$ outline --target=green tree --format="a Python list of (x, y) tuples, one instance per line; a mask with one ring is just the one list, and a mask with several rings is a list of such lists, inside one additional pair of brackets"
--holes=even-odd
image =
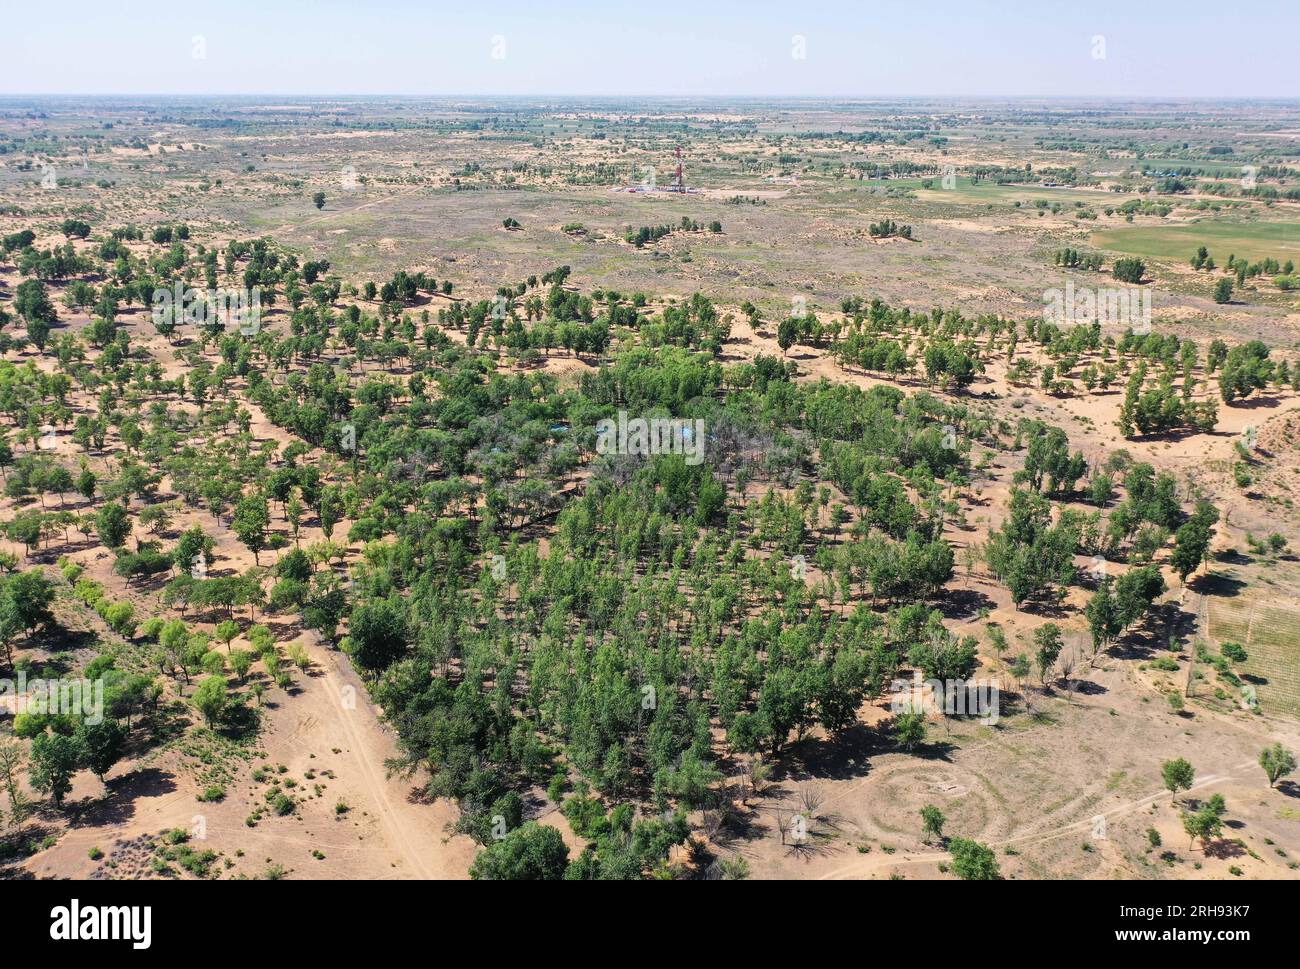
[(1259, 763), (1264, 770), (1269, 780), (1270, 787), (1274, 787), (1280, 779), (1293, 773), (1296, 768), (1296, 758), (1292, 752), (1283, 747), (1281, 743), (1275, 743), (1262, 751), (1259, 757)]
[(1248, 657), (1248, 653), (1239, 643), (1231, 642), (1226, 642), (1221, 645), (1220, 650), (1221, 654), (1230, 661), (1236, 663), (1244, 663)]
[(219, 675), (213, 675), (205, 678), (194, 691), (191, 701), (204, 718), (210, 728), (218, 722), (225, 710), (227, 702), (227, 686), (225, 678)]
[(1012, 658), (1010, 669), (1012, 676), (1016, 678), (1018, 685), (1022, 683), (1030, 674), (1032, 670), (1032, 665), (1028, 657), (1023, 654), (1019, 654)]
[(920, 809), (920, 814), (922, 819), (924, 839), (926, 843), (931, 843), (931, 841), (942, 842), (942, 830), (946, 821), (945, 817), (938, 807), (932, 804), (927, 804)]
[(201, 560), (206, 566), (211, 539), (205, 536), (200, 526), (195, 525), (182, 533), (178, 541), (175, 552), (175, 564), (177, 569), (184, 573), (193, 573), (195, 565)]
[(750, 867), (746, 859), (740, 855), (732, 855), (717, 861), (717, 877), (721, 880), (731, 880), (735, 881), (748, 880), (750, 873)]
[(1185, 831), (1191, 839), (1193, 845), (1196, 839), (1201, 839), (1203, 849), (1210, 840), (1219, 836), (1222, 830), (1222, 819), (1218, 810), (1210, 803), (1194, 813), (1182, 812), (1182, 820)]
[(93, 725), (84, 721), (78, 726), (75, 736), (82, 748), (84, 755), (84, 765), (103, 783), (106, 774), (122, 757), (125, 751), (126, 731), (115, 719), (103, 719)]
[(228, 657), (232, 669), (238, 677), (241, 683), (245, 681), (254, 660), (254, 655), (250, 650), (233, 650)]
[(1114, 261), (1112, 271), (1115, 279), (1133, 284), (1140, 284), (1145, 273), (1145, 264), (1141, 259), (1133, 257), (1122, 257)]
[(352, 657), (364, 668), (370, 670), (382, 670), (401, 657), (406, 650), (408, 637), (405, 608), (401, 598), (371, 600), (358, 606), (353, 610), (349, 627)]
[(77, 738), (56, 733), (41, 733), (32, 740), (29, 774), (32, 785), (37, 791), (49, 794), (56, 807), (62, 805), (64, 797), (71, 789), (73, 776), (83, 763), (85, 751)]
[(910, 712), (897, 715), (894, 720), (893, 731), (895, 741), (908, 750), (914, 749), (916, 745), (924, 742), (926, 734), (924, 715), (918, 712)]
[(1196, 570), (1206, 558), (1214, 532), (1212, 525), (1218, 518), (1218, 512), (1206, 502), (1202, 502), (1193, 517), (1179, 527), (1175, 535), (1175, 546), (1171, 556), (1171, 564), (1185, 585), (1188, 576)]
[(1061, 653), (1063, 646), (1063, 641), (1060, 629), (1055, 623), (1046, 623), (1035, 630), (1034, 641), (1036, 648), (1036, 658), (1039, 669), (1041, 684), (1046, 687), (1048, 679)]
[(1158, 566), (1150, 565), (1137, 568), (1131, 568), (1120, 577), (1115, 584), (1115, 609), (1122, 628), (1127, 628), (1144, 615), (1151, 605), (1165, 590), (1165, 583)]
[(1182, 758), (1162, 762), (1162, 775), (1166, 788), (1170, 790), (1175, 801), (1178, 791), (1190, 789), (1194, 783), (1195, 771), (1191, 764)]
[(21, 825), (28, 815), (31, 806), (19, 783), (19, 775), (25, 760), (25, 754), (22, 742), (12, 737), (0, 737), (0, 782), (7, 794), (9, 803), (9, 812), (8, 823), (12, 826)]
[(29, 324), (36, 322), (49, 324), (57, 321), (57, 315), (50, 299), (44, 283), (37, 279), (28, 279), (19, 284), (14, 293), (14, 309), (21, 318)]
[(777, 343), (784, 355), (796, 342), (800, 328), (800, 322), (797, 318), (789, 317), (778, 323)]
[(258, 493), (242, 499), (236, 507), (232, 522), (232, 528), (240, 542), (246, 546), (255, 555), (255, 564), (259, 563), (259, 554), (267, 545), (267, 532), (270, 522), (269, 509), (265, 498)]
[(1112, 593), (1112, 581), (1107, 575), (1101, 581), (1096, 591), (1084, 609), (1093, 643), (1093, 662), (1123, 628)]
[(0, 641), (5, 649), (6, 661), (12, 666), (12, 641), (19, 632), (29, 636), (35, 629), (54, 621), (49, 607), (54, 598), (54, 588), (41, 569), (33, 570), (0, 577)]
[(1268, 346), (1258, 339), (1233, 347), (1225, 356), (1220, 374), (1220, 395), (1225, 403), (1232, 404), (1235, 400), (1249, 397), (1254, 391), (1266, 389), (1274, 375), (1274, 366)]
[(470, 877), (475, 880), (563, 880), (568, 861), (568, 850), (558, 829), (533, 822), (528, 822), (508, 833), (505, 838), (489, 846), (476, 857), (470, 869)]
[(26, 549), (28, 554), (39, 545), (45, 532), (46, 518), (40, 511), (18, 512), (4, 525), (5, 534), (12, 540), (21, 543)]
[(999, 880), (1001, 875), (994, 853), (988, 846), (967, 838), (955, 837), (949, 840), (948, 849), (952, 856), (952, 870), (962, 880)]
[(229, 654), (231, 641), (239, 635), (239, 627), (237, 623), (231, 620), (224, 620), (216, 626), (215, 631), (216, 637), (226, 645), (227, 651)]
[(132, 531), (132, 524), (124, 507), (116, 502), (109, 502), (102, 507), (96, 517), (96, 531), (102, 543), (110, 549), (121, 548)]
[(87, 466), (80, 471), (76, 481), (76, 489), (78, 493), (88, 501), (93, 501), (97, 485), (97, 476)]

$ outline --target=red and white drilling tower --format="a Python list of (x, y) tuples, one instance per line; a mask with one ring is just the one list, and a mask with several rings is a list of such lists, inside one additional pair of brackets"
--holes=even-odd
[(664, 187), (656, 185), (654, 177), (654, 167), (645, 168), (646, 176), (639, 185), (634, 184), (635, 174), (635, 165), (633, 167), (628, 185), (622, 191), (641, 193), (672, 192), (673, 193), (688, 194), (689, 191), (685, 183), (683, 158), (681, 146), (677, 145), (674, 152), (676, 161), (672, 183)]

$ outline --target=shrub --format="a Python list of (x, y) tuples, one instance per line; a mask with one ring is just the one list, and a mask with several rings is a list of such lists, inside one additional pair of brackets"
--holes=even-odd
[(73, 593), (76, 598), (88, 606), (92, 607), (104, 597), (104, 587), (97, 581), (83, 578), (76, 582)]
[(125, 638), (131, 638), (134, 634), (136, 627), (133, 608), (129, 603), (119, 602), (107, 606), (102, 613), (102, 618), (114, 631)]
[(949, 849), (953, 857), (952, 868), (955, 874), (964, 880), (997, 880), (1002, 877), (993, 852), (988, 846), (969, 839), (954, 837), (949, 841)]
[(203, 792), (197, 796), (197, 800), (204, 802), (219, 802), (223, 800), (226, 793), (224, 787), (219, 784), (212, 784), (207, 786)]

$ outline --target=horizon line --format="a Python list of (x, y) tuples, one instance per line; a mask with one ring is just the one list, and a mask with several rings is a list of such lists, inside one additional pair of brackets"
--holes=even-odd
[(510, 99), (617, 100), (822, 101), (834, 102), (892, 100), (1010, 101), (1049, 100), (1229, 102), (1250, 101), (1300, 104), (1300, 96), (1251, 95), (1075, 94), (683, 94), (499, 93), (357, 93), (335, 92), (299, 93), (269, 91), (251, 92), (0, 92), (0, 99), (36, 98), (277, 98), (327, 99), (332, 98), (360, 99), (371, 98), (387, 99), (408, 98), (494, 100)]

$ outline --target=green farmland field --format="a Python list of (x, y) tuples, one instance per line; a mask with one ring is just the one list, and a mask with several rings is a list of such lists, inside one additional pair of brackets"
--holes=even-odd
[(1269, 256), (1283, 262), (1289, 259), (1300, 261), (1300, 223), (1276, 221), (1270, 222), (1240, 223), (1221, 221), (1207, 221), (1189, 224), (1107, 229), (1094, 232), (1091, 237), (1092, 244), (1100, 248), (1157, 260), (1188, 261), (1200, 245), (1205, 245), (1221, 267), (1231, 253), (1254, 262)]
[(1249, 657), (1239, 671), (1263, 681), (1258, 686), (1258, 700), (1265, 711), (1300, 716), (1300, 611), (1289, 604), (1262, 601), (1254, 597), (1227, 598), (1210, 600), (1208, 633), (1215, 653), (1223, 642), (1237, 642), (1245, 647)]

